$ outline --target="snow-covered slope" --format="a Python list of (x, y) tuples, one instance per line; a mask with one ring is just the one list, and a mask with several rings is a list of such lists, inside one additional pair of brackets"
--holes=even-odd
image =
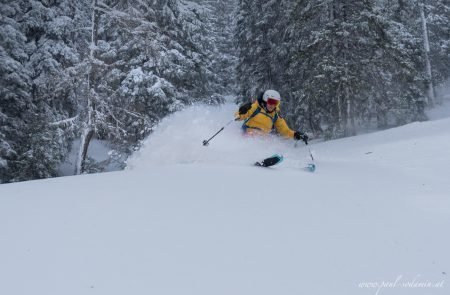
[[(238, 123), (232, 123), (207, 148), (201, 145), (202, 140), (213, 134), (231, 118), (234, 106), (220, 107), (194, 107), (164, 120), (142, 150), (132, 158), (127, 171), (0, 185), (0, 294), (16, 295), (123, 294), (345, 294), (424, 294), (449, 294), (450, 252), (450, 185), (448, 180), (450, 157), (450, 118), (413, 124), (381, 132), (311, 145), (317, 164), (316, 174), (301, 170), (308, 157), (307, 149), (279, 139), (244, 139), (240, 134)], [(286, 159), (281, 165), (268, 169), (252, 167), (251, 163), (274, 153), (282, 153)], [(382, 282), (394, 284), (378, 290)], [(429, 283), (434, 286), (419, 287), (417, 283)]]

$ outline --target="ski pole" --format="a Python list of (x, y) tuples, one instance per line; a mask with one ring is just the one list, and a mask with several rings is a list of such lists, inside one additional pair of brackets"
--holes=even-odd
[(210, 138), (208, 140), (204, 140), (203, 142), (203, 146), (208, 146), (210, 141), (221, 132), (226, 128), (224, 127), (226, 127), (232, 123), (233, 122), (238, 120), (236, 119), (232, 119), (234, 120), (231, 120), (224, 126), (218, 131)]
[[(303, 168), (311, 172), (314, 172), (316, 169), (315, 160), (312, 154), (310, 147), (308, 145), (308, 142), (305, 142), (305, 145), (309, 147), (308, 148), (309, 154), (311, 158), (312, 162), (307, 165), (307, 167)], [(298, 145), (298, 140), (295, 144), (295, 149)]]
[(310, 147), (308, 146), (309, 153), (312, 160), (314, 163), (314, 158), (311, 151)]
[[(314, 158), (311, 151), (310, 147), (308, 145), (309, 154), (312, 160), (312, 162), (308, 164), (307, 169), (309, 170), (307, 171), (314, 172), (316, 170), (316, 166)], [(307, 143), (306, 144), (307, 146)]]
[[(311, 151), (310, 147), (309, 147), (307, 142), (305, 142), (305, 146), (306, 145), (308, 146), (309, 154), (313, 162), (314, 162), (314, 158)], [(298, 145), (298, 141), (296, 141), (294, 146), (296, 149)]]

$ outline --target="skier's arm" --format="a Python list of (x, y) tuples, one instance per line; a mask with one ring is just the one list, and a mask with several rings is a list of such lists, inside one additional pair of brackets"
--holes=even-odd
[(294, 138), (294, 134), (295, 132), (289, 128), (285, 120), (280, 116), (279, 116), (275, 123), (275, 127), (278, 133), (287, 138)]
[(247, 103), (241, 106), (237, 112), (235, 114), (235, 118), (240, 121), (248, 118), (251, 116), (258, 106), (257, 102), (253, 103), (249, 102), (251, 103)]

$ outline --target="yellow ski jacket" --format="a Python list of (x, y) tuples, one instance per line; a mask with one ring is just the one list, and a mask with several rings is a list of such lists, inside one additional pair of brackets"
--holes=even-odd
[(240, 115), (239, 111), (235, 113), (235, 117), (240, 121), (245, 120), (242, 127), (245, 132), (252, 133), (255, 131), (258, 133), (269, 134), (274, 128), (281, 136), (288, 138), (294, 138), (294, 131), (289, 128), (285, 120), (281, 117), (279, 113), (280, 110), (278, 106), (273, 112), (269, 113), (262, 107), (259, 105), (258, 101), (255, 101), (250, 108), (247, 113)]

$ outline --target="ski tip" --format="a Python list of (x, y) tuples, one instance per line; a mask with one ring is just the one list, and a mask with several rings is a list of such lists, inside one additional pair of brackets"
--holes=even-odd
[(308, 164), (308, 166), (304, 168), (308, 171), (311, 172), (315, 172), (316, 168), (316, 165), (314, 164)]

